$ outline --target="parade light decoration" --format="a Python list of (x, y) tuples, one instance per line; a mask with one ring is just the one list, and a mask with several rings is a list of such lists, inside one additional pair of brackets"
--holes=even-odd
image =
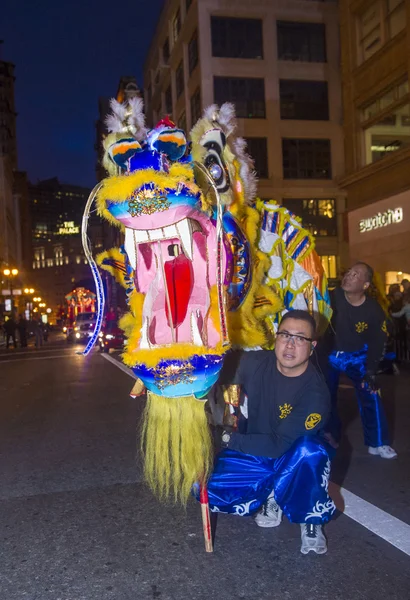
[[(93, 347), (99, 336), (103, 320), (105, 301), (102, 279), (95, 261), (89, 246), (89, 239), (87, 234), (88, 224), (91, 207), (98, 192), (102, 186), (102, 183), (98, 183), (93, 189), (87, 201), (82, 220), (82, 242), (85, 256), (90, 266), (95, 284), (97, 300), (97, 319), (93, 333), (85, 349), (81, 354), (87, 356)], [(79, 338), (79, 333), (75, 335)]]

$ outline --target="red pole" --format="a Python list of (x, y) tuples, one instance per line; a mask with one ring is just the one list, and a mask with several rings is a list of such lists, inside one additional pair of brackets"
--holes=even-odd
[(204, 537), (205, 541), (205, 548), (206, 552), (213, 552), (212, 533), (211, 522), (210, 517), (209, 502), (208, 493), (206, 485), (200, 483), (200, 499), (202, 520)]

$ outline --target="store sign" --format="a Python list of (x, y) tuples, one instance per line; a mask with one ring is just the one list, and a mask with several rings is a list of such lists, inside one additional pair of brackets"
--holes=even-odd
[(63, 227), (60, 227), (58, 233), (60, 235), (78, 234), (79, 232), (79, 226), (75, 226), (74, 221), (69, 221), (71, 222), (64, 222)]
[(389, 209), (382, 213), (380, 212), (376, 215), (370, 218), (362, 219), (359, 223), (359, 229), (360, 233), (371, 231), (379, 228), (394, 224), (399, 223), (403, 221), (403, 208), (397, 208), (395, 209)]

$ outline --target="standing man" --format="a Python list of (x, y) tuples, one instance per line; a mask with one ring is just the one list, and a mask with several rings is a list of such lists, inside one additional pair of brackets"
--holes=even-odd
[(16, 323), (12, 315), (5, 321), (4, 326), (4, 327), (6, 338), (6, 348), (8, 349), (10, 345), (10, 338), (12, 339), (15, 350), (17, 348), (16, 335)]
[(291, 522), (301, 524), (301, 551), (304, 555), (311, 551), (321, 555), (328, 550), (322, 526), (331, 519), (336, 507), (328, 494), (331, 449), (321, 437), (321, 431), (328, 418), (330, 407), (330, 398), (327, 386), (309, 360), (315, 346), (315, 321), (306, 311), (294, 310), (285, 314), (278, 329), (274, 351), (252, 351), (243, 353), (234, 380), (235, 384), (240, 384), (248, 399), (248, 417), (246, 433), (224, 433), (222, 439), (227, 447), (216, 458), (213, 473), (208, 482), (209, 503), (212, 511), (231, 513), (242, 516), (257, 513), (256, 524), (261, 527), (276, 527), (281, 523), (282, 510)]
[(326, 438), (336, 448), (340, 440), (341, 424), (337, 409), (337, 395), (340, 373), (345, 373), (354, 384), (362, 421), (364, 436), (364, 442), (368, 447), (369, 453), (387, 459), (397, 458), (397, 453), (391, 448), (387, 424), (380, 393), (376, 380), (376, 375), (387, 337), (385, 316), (382, 309), (376, 300), (366, 295), (373, 279), (373, 269), (365, 263), (359, 261), (345, 274), (340, 288), (336, 288), (332, 294), (333, 315), (327, 338), (329, 351), (327, 377), (332, 399), (332, 409), (330, 418), (326, 426)]
[(21, 348), (23, 348), (27, 347), (27, 329), (28, 323), (24, 315), (22, 313), (19, 318), (19, 320), (17, 326), (19, 333), (20, 344)]

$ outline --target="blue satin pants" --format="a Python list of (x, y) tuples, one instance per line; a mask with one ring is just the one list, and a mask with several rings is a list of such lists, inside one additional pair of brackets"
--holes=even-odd
[(329, 366), (327, 376), (327, 381), (331, 395), (332, 403), (331, 414), (325, 430), (330, 432), (336, 441), (340, 441), (341, 433), (341, 424), (337, 407), (337, 396), (340, 373), (345, 373), (353, 383), (359, 406), (363, 429), (365, 445), (375, 447), (390, 444), (387, 422), (379, 390), (370, 390), (367, 384), (362, 385), (366, 371), (367, 349), (356, 352), (332, 352), (329, 357)]
[[(251, 515), (259, 510), (274, 489), (275, 499), (289, 520), (294, 523), (304, 523), (323, 524), (330, 520), (336, 508), (328, 493), (328, 484), (330, 472), (330, 461), (333, 451), (329, 446), (317, 438), (310, 436), (303, 436), (296, 441), (289, 450), (277, 459), (255, 456), (228, 449), (223, 450), (216, 458), (213, 473), (208, 482), (208, 491), (210, 508), (212, 512), (230, 513), (242, 516)], [(194, 495), (199, 499), (199, 490), (194, 488)]]

